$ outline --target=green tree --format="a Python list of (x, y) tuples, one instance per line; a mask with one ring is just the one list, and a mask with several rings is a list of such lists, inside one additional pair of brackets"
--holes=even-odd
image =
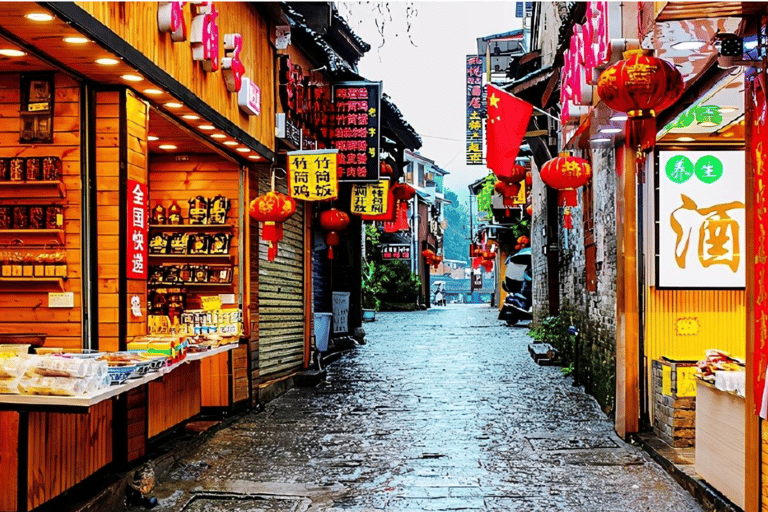
[(468, 262), (469, 242), (469, 214), (467, 206), (459, 203), (457, 194), (449, 189), (445, 189), (445, 197), (452, 203), (443, 205), (443, 213), (448, 225), (444, 232), (443, 237), (444, 254), (446, 259), (463, 261)]

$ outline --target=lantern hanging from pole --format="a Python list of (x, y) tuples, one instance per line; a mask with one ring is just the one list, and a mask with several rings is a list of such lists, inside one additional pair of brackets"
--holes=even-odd
[(268, 255), (268, 260), (273, 261), (277, 255), (278, 243), (283, 237), (283, 232), (282, 223), (290, 217), (296, 211), (296, 204), (295, 199), (273, 190), (261, 196), (256, 197), (250, 204), (249, 211), (251, 217), (255, 220), (263, 223), (261, 236), (262, 240), (269, 242)]
[(591, 166), (586, 160), (564, 154), (546, 162), (542, 167), (540, 174), (542, 181), (549, 186), (559, 191), (558, 198), (558, 205), (565, 207), (564, 216), (564, 223), (567, 229), (572, 229), (571, 213), (570, 208), (578, 205), (576, 189), (586, 184), (592, 176)]
[(520, 165), (515, 164), (500, 172), (494, 172), (498, 180), (505, 183), (510, 184), (516, 184), (520, 182), (525, 178), (526, 174), (526, 168)]
[(406, 183), (398, 183), (390, 188), (396, 207), (395, 219), (391, 222), (384, 222), (384, 229), (386, 233), (393, 233), (398, 231), (407, 230), (410, 228), (408, 221), (408, 201), (415, 196), (416, 190), (411, 186)]
[(502, 198), (506, 217), (510, 216), (509, 210), (508, 208), (515, 205), (515, 200), (519, 193), (520, 186), (516, 183), (506, 183), (502, 181), (497, 181), (494, 186), (494, 191), (498, 193)]
[(436, 254), (433, 259), (432, 262), (432, 266), (436, 271), (438, 267), (443, 260), (443, 256), (439, 254)]
[(628, 138), (630, 145), (637, 149), (637, 158), (642, 163), (647, 153), (654, 147), (656, 139), (656, 117), (658, 113), (675, 103), (682, 93), (685, 85), (681, 74), (673, 64), (653, 56), (653, 50), (641, 50), (624, 51), (624, 59), (610, 66), (601, 73), (598, 82), (598, 93), (603, 102), (613, 110), (626, 113), (629, 119)]
[(320, 215), (320, 225), (326, 232), (326, 242), (328, 246), (328, 259), (334, 259), (333, 247), (339, 244), (340, 240), (338, 232), (346, 229), (349, 224), (350, 220), (349, 216), (344, 212), (334, 208), (324, 211)]

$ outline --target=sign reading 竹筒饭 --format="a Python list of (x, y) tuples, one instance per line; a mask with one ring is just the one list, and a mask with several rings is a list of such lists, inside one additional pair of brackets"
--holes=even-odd
[(330, 150), (324, 150), (288, 152), (289, 193), (292, 198), (305, 201), (322, 201), (336, 199), (338, 195), (337, 156), (338, 151), (334, 149)]
[(332, 146), (339, 150), (338, 159), (339, 180), (349, 182), (375, 182), (379, 180), (380, 123), (381, 82), (361, 82), (342, 82), (334, 86), (333, 98), (334, 104), (335, 127), (332, 132)]
[(484, 57), (476, 55), (467, 55), (466, 60), (466, 165), (483, 165), (483, 144), (482, 121), (482, 78), (484, 66)]
[(682, 288), (741, 288), (745, 286), (745, 156), (743, 151), (660, 151), (658, 155), (658, 252), (657, 279), (659, 287)]
[(352, 189), (351, 213), (359, 215), (381, 215), (387, 212), (388, 208), (389, 184), (389, 180), (381, 180), (375, 183), (353, 184)]
[(127, 184), (126, 241), (127, 252), (126, 275), (128, 279), (147, 279), (148, 239), (148, 202), (147, 185), (133, 180), (127, 180)]

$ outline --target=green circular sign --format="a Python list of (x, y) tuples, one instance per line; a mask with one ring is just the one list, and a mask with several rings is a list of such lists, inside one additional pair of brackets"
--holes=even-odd
[(723, 166), (721, 161), (717, 158), (711, 155), (707, 155), (699, 158), (695, 165), (695, 172), (697, 176), (703, 183), (710, 184), (721, 178), (723, 173)]
[(665, 171), (668, 178), (675, 183), (680, 184), (684, 183), (689, 180), (694, 173), (694, 166), (690, 159), (685, 156), (680, 155), (670, 158), (665, 167)]

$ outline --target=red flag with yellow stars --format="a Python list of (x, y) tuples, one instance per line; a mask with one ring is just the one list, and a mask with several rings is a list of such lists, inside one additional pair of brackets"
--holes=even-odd
[(486, 157), (486, 166), (495, 173), (501, 173), (510, 168), (515, 162), (517, 156), (533, 110), (532, 105), (488, 83), (487, 88), (487, 113), (486, 136), (487, 140)]

